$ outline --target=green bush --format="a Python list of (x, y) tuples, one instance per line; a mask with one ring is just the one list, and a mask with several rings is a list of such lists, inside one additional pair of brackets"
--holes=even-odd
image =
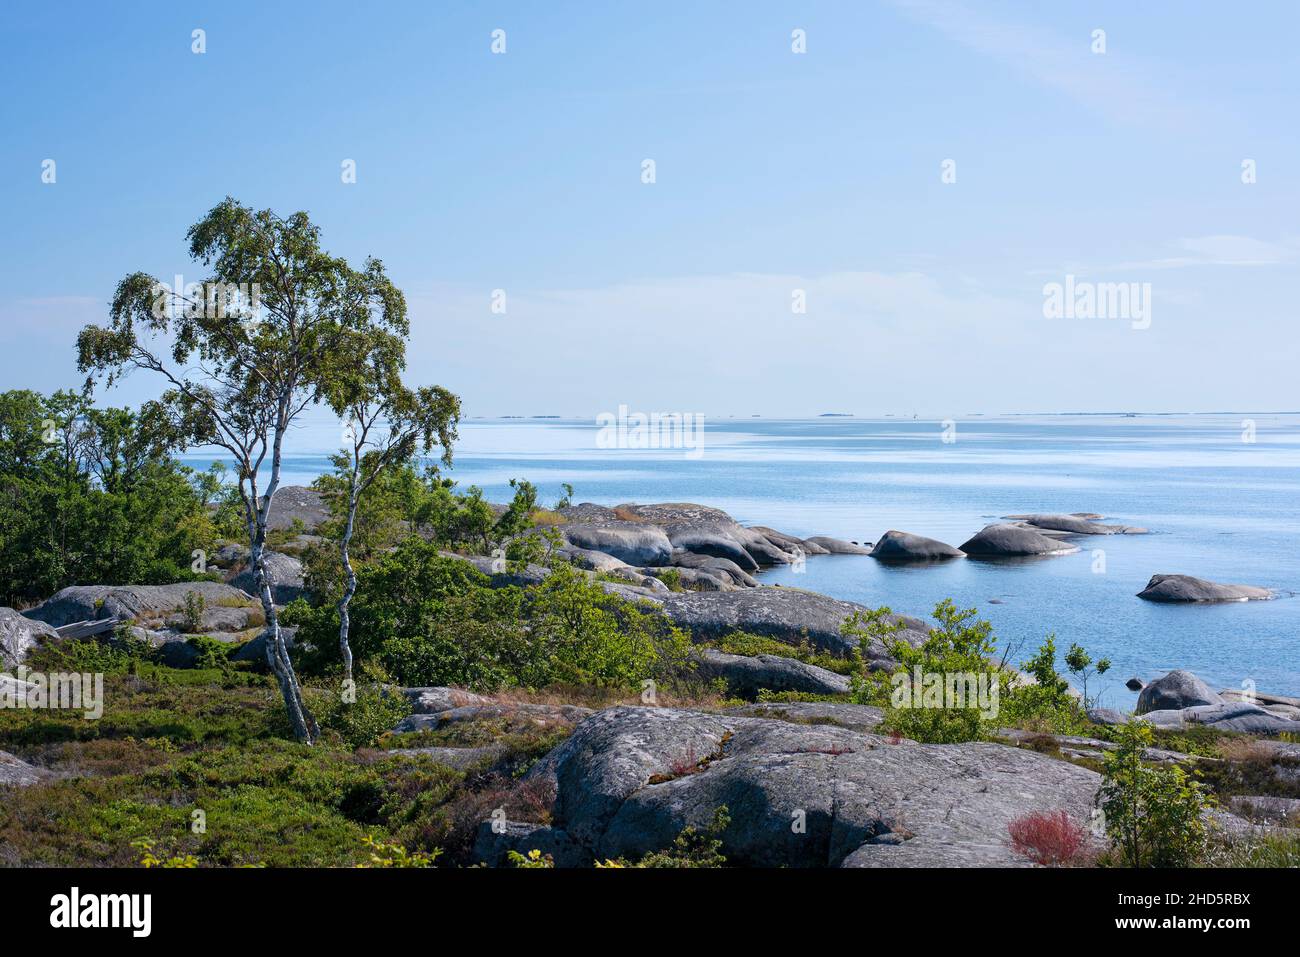
[(1206, 849), (1207, 834), (1203, 813), (1211, 803), (1201, 784), (1193, 780), (1178, 766), (1162, 767), (1149, 765), (1143, 761), (1143, 753), (1153, 742), (1152, 728), (1148, 722), (1135, 720), (1117, 729), (1118, 748), (1105, 756), (1103, 782), (1099, 797), (1107, 831), (1123, 864), (1129, 867), (1185, 867), (1196, 863)]
[[(994, 650), (990, 623), (975, 618), (976, 609), (958, 610), (950, 599), (937, 604), (933, 614), (940, 626), (931, 629), (926, 640), (916, 647), (895, 636), (902, 626), (891, 619), (888, 607), (853, 614), (843, 625), (844, 635), (858, 638), (864, 662), (872, 640), (879, 641), (899, 667), (891, 672), (863, 668), (851, 678), (851, 699), (858, 703), (877, 705), (884, 709), (883, 729), (926, 743), (950, 743), (986, 739), (999, 727), (1000, 708), (1010, 684), (1010, 674), (990, 661)], [(962, 704), (947, 699), (943, 693), (949, 682), (959, 677), (971, 692), (962, 694)], [(932, 700), (930, 681), (938, 683), (938, 701)], [(919, 674), (923, 680), (919, 686), (914, 679)]]

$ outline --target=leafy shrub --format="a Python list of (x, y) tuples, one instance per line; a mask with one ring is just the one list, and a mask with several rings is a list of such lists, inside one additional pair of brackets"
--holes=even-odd
[(182, 614), (182, 619), (186, 633), (197, 633), (203, 629), (203, 618), (207, 601), (201, 592), (189, 591), (184, 595)]
[(1008, 829), (1013, 850), (1042, 866), (1061, 866), (1079, 862), (1087, 845), (1087, 830), (1071, 818), (1068, 812), (1062, 809), (1052, 812), (1035, 812), (1021, 816), (1010, 822)]
[[(926, 640), (916, 647), (895, 636), (902, 626), (889, 618), (891, 611), (884, 607), (862, 613), (857, 611), (843, 624), (844, 635), (858, 638), (864, 662), (873, 641), (879, 641), (899, 667), (892, 673), (862, 669), (851, 677), (851, 697), (855, 702), (880, 706), (885, 710), (883, 727), (924, 743), (950, 743), (986, 739), (998, 727), (997, 711), (1010, 685), (1010, 674), (990, 661), (994, 649), (990, 623), (975, 618), (976, 609), (958, 610), (950, 599), (937, 604), (933, 613), (940, 626), (931, 629)], [(974, 681), (964, 683), (969, 687), (986, 689), (987, 708), (967, 695), (967, 705), (944, 700), (934, 707), (928, 699), (918, 705), (916, 699), (922, 697), (922, 688), (911, 687), (918, 672), (928, 681), (934, 678), (946, 685), (953, 676), (970, 676)]]
[(1201, 783), (1191, 780), (1179, 766), (1161, 767), (1148, 765), (1143, 760), (1143, 752), (1154, 740), (1149, 722), (1135, 720), (1117, 729), (1118, 748), (1105, 756), (1103, 784), (1099, 796), (1107, 830), (1124, 865), (1131, 867), (1184, 867), (1193, 864), (1205, 850), (1207, 836), (1203, 813), (1210, 803)]
[(353, 748), (370, 747), (376, 745), (382, 736), (391, 732), (397, 724), (411, 713), (410, 704), (402, 694), (381, 684), (370, 684), (356, 688), (355, 701), (349, 702), (340, 697), (320, 718), (322, 728), (337, 733), (346, 745)]

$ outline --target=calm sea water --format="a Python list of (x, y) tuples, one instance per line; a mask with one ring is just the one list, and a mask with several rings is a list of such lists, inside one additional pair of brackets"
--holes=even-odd
[[(1079, 554), (1007, 564), (960, 560), (928, 567), (890, 567), (858, 555), (809, 558), (801, 575), (786, 567), (762, 573), (761, 579), (925, 617), (946, 596), (990, 619), (1001, 642), (1020, 646), (1020, 661), (1051, 631), (1061, 651), (1073, 641), (1113, 662), (1101, 684), (1105, 703), (1126, 707), (1135, 699), (1122, 685), (1131, 674), (1148, 680), (1176, 667), (1188, 668), (1218, 687), (1236, 687), (1248, 679), (1263, 691), (1300, 694), (1300, 569), (1300, 414), (1228, 414), (1185, 416), (974, 417), (956, 421), (955, 442), (944, 443), (941, 423), (927, 420), (836, 418), (806, 420), (708, 419), (700, 458), (680, 451), (601, 449), (591, 420), (470, 420), (463, 424), (452, 475), (464, 486), (477, 483), (496, 501), (508, 498), (510, 477), (536, 482), (549, 505), (565, 480), (576, 487), (575, 500), (601, 503), (690, 501), (723, 508), (743, 524), (763, 524), (800, 536), (822, 534), (869, 542), (891, 527), (957, 544), (1003, 515), (1026, 512), (1099, 512), (1113, 522), (1150, 528), (1150, 535), (1078, 538)], [(1178, 573), (1278, 589), (1279, 600), (1207, 606), (1165, 606), (1135, 598), (1152, 573)], [(320, 426), (297, 436), (301, 453), (287, 457), (285, 481), (305, 485), (324, 468), (335, 426)], [(1242, 441), (1247, 419), (1254, 422), (1254, 441)]]

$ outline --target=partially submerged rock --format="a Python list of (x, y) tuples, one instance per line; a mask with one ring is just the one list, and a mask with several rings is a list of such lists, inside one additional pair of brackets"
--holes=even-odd
[(1190, 576), (1178, 574), (1158, 574), (1152, 576), (1144, 590), (1138, 593), (1138, 597), (1155, 602), (1180, 603), (1211, 602), (1229, 602), (1253, 600), (1264, 600), (1272, 598), (1272, 592), (1267, 589), (1248, 585), (1222, 584)]
[(871, 555), (872, 548), (846, 540), (825, 536), (814, 536), (804, 541), (810, 544), (814, 544), (831, 554), (846, 555)]
[(1078, 547), (1040, 533), (1033, 529), (1011, 524), (994, 524), (986, 527), (960, 546), (960, 550), (972, 558), (1002, 558), (1062, 555), (1080, 551)]
[(1142, 534), (1148, 532), (1145, 528), (1117, 525), (1100, 524), (1092, 519), (1102, 517), (1091, 513), (1084, 514), (1076, 513), (1066, 514), (1053, 513), (1049, 514), (1031, 514), (1007, 516), (1008, 520), (1017, 521), (1036, 528), (1079, 535)]
[(963, 552), (952, 546), (935, 539), (896, 530), (888, 530), (877, 542), (869, 554), (874, 558), (889, 562), (912, 562), (939, 561), (962, 557)]
[(728, 654), (711, 649), (706, 649), (699, 653), (697, 660), (697, 673), (705, 679), (723, 679), (732, 695), (747, 698), (756, 697), (761, 690), (825, 695), (843, 694), (849, 691), (849, 681), (847, 677), (817, 666), (786, 657), (764, 654), (752, 657)]

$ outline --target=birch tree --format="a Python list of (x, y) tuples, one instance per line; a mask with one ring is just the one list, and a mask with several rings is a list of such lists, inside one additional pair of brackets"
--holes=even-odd
[(107, 326), (87, 325), (78, 336), (78, 363), (90, 389), (98, 382), (109, 388), (123, 375), (139, 370), (159, 377), (166, 386), (160, 401), (186, 447), (218, 447), (234, 459), (254, 578), (266, 618), (265, 637), (267, 662), (280, 687), (296, 738), (313, 744), (320, 731), (307, 706), (281, 630), (265, 560), (266, 537), (281, 476), (284, 441), (306, 408), (322, 399), (338, 370), (333, 351), (351, 334), (374, 332), (390, 335), (400, 345), (409, 331), (404, 298), (377, 259), (368, 258), (359, 271), (321, 249), (319, 230), (302, 211), (283, 218), (269, 210), (256, 211), (228, 197), (188, 230), (189, 254), (210, 273), (202, 282), (173, 290), (142, 271), (129, 274), (117, 285)]
[(408, 462), (417, 452), (427, 456), (436, 445), (442, 449), (441, 462), (450, 465), (460, 410), (458, 398), (440, 386), (407, 389), (400, 380), (402, 353), (399, 340), (376, 329), (367, 333), (351, 332), (333, 355), (338, 366), (325, 393), (326, 401), (346, 423), (343, 434), (345, 449), (338, 463), (344, 471), (345, 486), (341, 491), (343, 518), (339, 547), (345, 588), (337, 604), (339, 620), (339, 643), (345, 682), (352, 682), (353, 660), (349, 638), (350, 626), (349, 607), (357, 586), (357, 575), (351, 562), (350, 549), (360, 502), (366, 491), (387, 469)]

